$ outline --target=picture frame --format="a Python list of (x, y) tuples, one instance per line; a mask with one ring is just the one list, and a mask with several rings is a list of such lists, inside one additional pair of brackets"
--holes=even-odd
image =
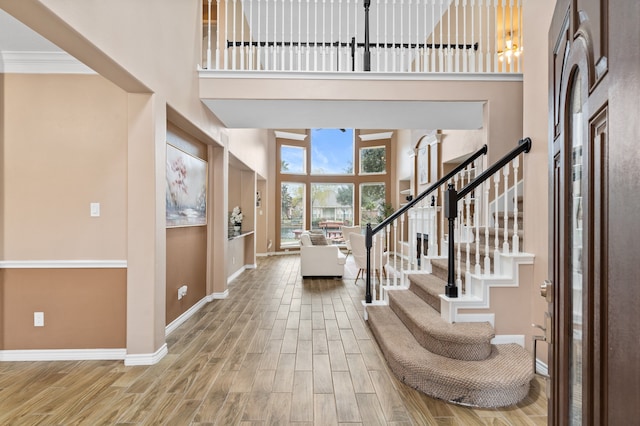
[(167, 143), (166, 160), (166, 228), (193, 226), (203, 226), (207, 224), (207, 187), (208, 165), (206, 161), (192, 155), (172, 145)]

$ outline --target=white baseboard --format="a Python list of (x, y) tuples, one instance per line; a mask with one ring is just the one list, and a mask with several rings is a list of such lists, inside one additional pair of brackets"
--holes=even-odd
[(245, 270), (250, 269), (254, 269), (258, 266), (255, 264), (248, 264), (241, 267), (234, 273), (227, 278), (227, 284), (229, 284), (235, 279), (241, 275)]
[(210, 301), (207, 296), (195, 304), (189, 309), (182, 314), (168, 325), (166, 326), (165, 331), (165, 337), (174, 331), (194, 314)]
[(542, 361), (540, 359), (536, 358), (536, 373), (541, 374), (547, 376), (549, 375), (548, 365)]
[(525, 346), (525, 335), (496, 335), (491, 341), (492, 344), (503, 344), (516, 343), (523, 347)]
[(40, 350), (8, 350), (0, 351), (0, 361), (69, 361), (92, 360), (124, 360), (126, 356), (126, 349), (42, 349)]
[(229, 291), (227, 288), (224, 292), (218, 293), (213, 293), (207, 297), (207, 299), (209, 302), (217, 299), (226, 299), (229, 295)]
[(127, 366), (153, 365), (159, 362), (164, 356), (168, 354), (168, 348), (165, 342), (155, 353), (141, 354), (127, 354), (124, 360), (125, 367)]

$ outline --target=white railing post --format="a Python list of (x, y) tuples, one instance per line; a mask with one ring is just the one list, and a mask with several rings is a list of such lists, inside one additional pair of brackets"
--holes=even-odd
[(500, 262), (498, 261), (499, 249), (499, 212), (498, 208), (499, 194), (500, 174), (499, 172), (494, 175), (495, 198), (494, 209), (494, 273), (499, 275), (500, 271)]
[(483, 183), (484, 203), (484, 219), (485, 247), (484, 266), (484, 270), (486, 275), (491, 275), (491, 263), (489, 243), (489, 205), (490, 183), (490, 179), (486, 179), (488, 180)]
[(519, 214), (518, 199), (518, 179), (519, 161), (519, 157), (517, 157), (513, 160), (514, 178), (514, 193), (513, 197), (514, 201), (514, 207), (513, 211), (514, 215), (514, 221), (512, 243), (512, 252), (517, 254), (520, 250), (519, 245), (519, 237), (518, 233), (519, 229), (519, 225), (518, 223), (519, 219), (518, 214)]
[(504, 208), (503, 217), (504, 223), (503, 225), (504, 229), (503, 252), (508, 255), (509, 249), (508, 224), (508, 214), (509, 210), (508, 207), (508, 188), (509, 166), (508, 164), (503, 168), (504, 180)]

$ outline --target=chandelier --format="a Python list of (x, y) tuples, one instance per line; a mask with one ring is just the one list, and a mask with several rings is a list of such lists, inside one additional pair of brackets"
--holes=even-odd
[(522, 52), (522, 47), (514, 43), (512, 38), (512, 34), (509, 32), (506, 36), (505, 42), (505, 46), (504, 50), (498, 51), (498, 57), (501, 62), (505, 60), (510, 64), (512, 59), (519, 57)]

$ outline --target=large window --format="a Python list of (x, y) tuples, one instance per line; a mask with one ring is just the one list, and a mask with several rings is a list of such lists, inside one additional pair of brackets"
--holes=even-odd
[(354, 152), (354, 133), (353, 129), (311, 129), (311, 173), (315, 175), (321, 175), (326, 174), (330, 175), (353, 174)]
[(279, 239), (277, 245), (281, 250), (298, 246), (300, 233), (304, 230), (321, 230), (334, 244), (342, 243), (340, 226), (376, 224), (381, 220), (388, 205), (388, 196), (390, 161), (390, 133), (378, 138), (363, 134), (353, 129), (311, 129), (301, 140), (277, 139), (277, 160), (280, 165), (277, 175), (277, 196), (281, 201), (280, 217), (277, 222)]

